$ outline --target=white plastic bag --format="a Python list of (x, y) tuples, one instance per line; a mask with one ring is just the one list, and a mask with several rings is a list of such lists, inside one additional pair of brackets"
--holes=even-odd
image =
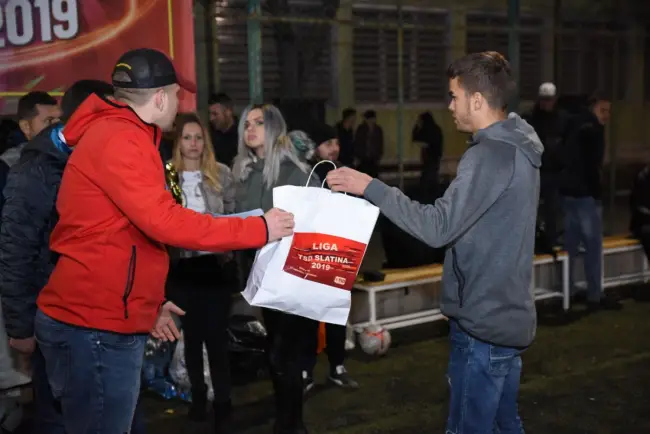
[(243, 296), (251, 305), (269, 308), (310, 318), (319, 321), (345, 325), (349, 316), (351, 298), (350, 291), (354, 283), (379, 214), (379, 209), (365, 200), (315, 187), (282, 186), (273, 189), (274, 206), (293, 213), (295, 217), (294, 234), (264, 247), (257, 253)]
[[(169, 367), (169, 373), (171, 377), (178, 389), (183, 389), (187, 391), (191, 391), (191, 385), (186, 366), (184, 355), (184, 340), (182, 332), (181, 335), (177, 342), (173, 357)], [(214, 393), (211, 378), (207, 353), (207, 350), (204, 343), (203, 348), (203, 357), (204, 377), (207, 388), (207, 399), (211, 401), (213, 400)]]

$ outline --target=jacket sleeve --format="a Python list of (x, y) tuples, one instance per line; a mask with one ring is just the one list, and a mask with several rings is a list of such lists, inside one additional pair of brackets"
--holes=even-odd
[(108, 147), (95, 167), (98, 173), (95, 181), (98, 185), (134, 225), (152, 239), (165, 244), (186, 249), (216, 252), (262, 247), (269, 237), (264, 217), (252, 217), (244, 219), (204, 215), (182, 207), (174, 201), (171, 194), (165, 187), (162, 164), (158, 158), (153, 158), (150, 153), (142, 149), (132, 140), (121, 141)]
[(397, 188), (392, 188), (376, 179), (371, 182), (364, 193), (365, 198), (374, 203), (387, 218), (409, 234), (432, 247), (438, 248), (449, 244), (473, 226), (480, 217), (493, 205), (510, 183), (514, 168), (514, 161), (508, 161), (504, 153), (482, 144), (470, 148), (461, 159), (457, 172), (457, 176), (452, 182), (442, 198), (438, 199), (433, 205), (424, 205), (410, 199)]
[(0, 290), (4, 318), (8, 336), (16, 338), (25, 338), (33, 336), (33, 324), (36, 311), (36, 299), (40, 290), (45, 283), (47, 276), (43, 276), (43, 270), (48, 270), (48, 264), (38, 263), (44, 245), (48, 242), (45, 235), (48, 230), (56, 198), (56, 187), (48, 183), (40, 170), (32, 167), (32, 170), (10, 171), (5, 188), (6, 200), (0, 224)]
[(0, 212), (4, 206), (5, 198), (4, 193), (4, 189), (6, 185), (9, 169), (9, 167), (5, 161), (0, 160)]

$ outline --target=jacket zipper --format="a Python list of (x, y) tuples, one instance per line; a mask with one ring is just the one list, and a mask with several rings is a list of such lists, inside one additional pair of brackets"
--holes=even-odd
[(131, 249), (131, 254), (129, 262), (128, 269), (126, 284), (122, 300), (124, 309), (124, 318), (127, 319), (129, 318), (128, 311), (128, 298), (131, 294), (134, 283), (135, 272), (136, 268), (136, 247), (134, 244)]
[(458, 289), (459, 308), (463, 308), (463, 296), (465, 283), (465, 279), (458, 263), (457, 258), (456, 251), (455, 247), (452, 247), (452, 266), (456, 279), (457, 279)]

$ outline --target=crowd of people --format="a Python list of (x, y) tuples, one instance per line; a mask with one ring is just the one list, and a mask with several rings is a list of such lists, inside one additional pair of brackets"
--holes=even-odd
[[(532, 111), (524, 117), (535, 130), (544, 146), (540, 172), (541, 176), (539, 234), (536, 246), (539, 252), (554, 254), (563, 246), (570, 258), (570, 283), (574, 302), (586, 301), (589, 310), (606, 309), (619, 309), (623, 306), (614, 298), (604, 296), (602, 285), (602, 252), (603, 234), (602, 211), (602, 176), (605, 148), (605, 126), (610, 119), (611, 102), (607, 96), (595, 91), (584, 104), (578, 104), (574, 109), (559, 107), (556, 85), (549, 82), (539, 86), (539, 98)], [(583, 255), (583, 264), (587, 285), (586, 291), (579, 290), (575, 284), (576, 279), (577, 259)], [(563, 221), (563, 234), (558, 228), (558, 221)]]
[[(221, 93), (210, 100), (210, 124), (206, 126), (196, 113), (177, 113), (179, 89), (195, 90), (178, 76), (166, 56), (154, 50), (139, 49), (126, 53), (117, 63), (110, 83), (87, 79), (70, 86), (60, 103), (44, 92), (32, 92), (19, 100), (18, 129), (11, 136), (21, 134), (24, 139), (1, 155), (5, 165), (0, 250), (0, 281), (6, 337), (2, 354), (6, 359), (2, 388), (8, 390), (33, 382), (35, 397), (34, 432), (143, 432), (144, 420), (137, 404), (144, 345), (148, 334), (173, 342), (183, 330), (185, 360), (192, 388), (192, 402), (188, 417), (195, 421), (206, 420), (208, 401), (203, 366), (203, 344), (207, 350), (214, 396), (212, 404), (216, 432), (231, 432), (231, 393), (227, 331), (232, 295), (242, 290), (256, 249), (293, 231), (292, 215), (273, 208), (272, 188), (281, 185), (305, 185), (313, 165), (322, 159), (337, 161), (340, 149), (336, 129), (315, 121), (305, 125), (304, 131), (288, 131), (282, 113), (273, 105), (252, 105), (237, 119), (229, 98)], [(277, 406), (277, 432), (302, 432), (303, 394), (313, 388), (318, 322), (266, 309), (263, 313), (269, 344), (268, 352)], [(331, 366), (328, 381), (342, 387), (359, 387), (344, 368), (346, 327), (327, 325), (327, 352)], [(170, 201), (169, 185), (165, 185), (163, 164), (170, 162), (177, 169), (182, 197), (180, 204)], [(31, 378), (13, 369), (7, 344), (31, 359)], [(261, 209), (265, 216), (223, 220), (218, 216)], [(310, 183), (320, 186), (326, 175), (326, 166), (320, 165)]]
[[(194, 113), (178, 113), (179, 89), (195, 92), (194, 86), (177, 74), (169, 58), (154, 49), (139, 49), (126, 52), (116, 63), (109, 83), (87, 79), (70, 86), (60, 103), (44, 92), (33, 92), (19, 100), (17, 129), (3, 136), (7, 148), (0, 158), (2, 213), (0, 224), (0, 290), (4, 331), (0, 337), (0, 388), (6, 391), (33, 382), (35, 407), (34, 433), (143, 433), (146, 429), (139, 402), (141, 370), (147, 336), (174, 342), (183, 331), (185, 361), (193, 391), (189, 419), (200, 422), (208, 418), (208, 400), (203, 363), (203, 345), (207, 351), (214, 396), (212, 407), (215, 433), (233, 433), (227, 330), (233, 293), (242, 291), (258, 248), (293, 233), (293, 215), (273, 207), (272, 189), (281, 185), (321, 186), (363, 197), (379, 207), (385, 218), (430, 247), (446, 247), (441, 310), (449, 318), (451, 348), (448, 373), (451, 394), (447, 432), (522, 432), (517, 405), (522, 352), (533, 342), (536, 326), (535, 303), (530, 289), (540, 188), (551, 248), (558, 241), (554, 224), (561, 196), (565, 215), (565, 242), (573, 259), (580, 243), (586, 248), (587, 300), (592, 307), (618, 307), (617, 302), (605, 302), (600, 285), (600, 174), (609, 101), (597, 95), (572, 129), (556, 106), (555, 87), (545, 83), (540, 89), (540, 101), (527, 121), (505, 109), (516, 87), (507, 61), (497, 52), (467, 54), (449, 65), (450, 108), (457, 130), (473, 134), (455, 177), (441, 199), (416, 202), (377, 179), (383, 151), (383, 133), (374, 111), (367, 111), (356, 131), (356, 111), (347, 108), (335, 128), (313, 118), (291, 132), (279, 108), (269, 104), (250, 105), (238, 117), (226, 93), (209, 98), (209, 124)], [(306, 434), (302, 413), (305, 393), (313, 388), (319, 323), (303, 317), (263, 308), (262, 314), (268, 337), (267, 352), (276, 405), (275, 434)], [(443, 134), (430, 113), (421, 114), (413, 131), (413, 141), (422, 143), (423, 172), (421, 182), (425, 197), (437, 197)], [(346, 327), (326, 324), (328, 381), (340, 387), (359, 387), (344, 367)], [(31, 358), (31, 378), (13, 368), (8, 346)], [(167, 162), (177, 171), (180, 190), (175, 198), (164, 179)], [(263, 217), (220, 218), (224, 215), (261, 210)], [(334, 160), (339, 168), (316, 163)]]

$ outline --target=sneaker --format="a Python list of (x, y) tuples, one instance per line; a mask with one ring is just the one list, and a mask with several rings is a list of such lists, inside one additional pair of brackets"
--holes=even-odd
[(305, 394), (312, 390), (315, 385), (314, 379), (312, 374), (304, 370), (302, 374), (303, 378), (303, 393)]
[(331, 383), (343, 388), (351, 388), (355, 389), (359, 387), (359, 384), (353, 379), (352, 379), (343, 365), (338, 365), (334, 370), (330, 372), (328, 379)]

